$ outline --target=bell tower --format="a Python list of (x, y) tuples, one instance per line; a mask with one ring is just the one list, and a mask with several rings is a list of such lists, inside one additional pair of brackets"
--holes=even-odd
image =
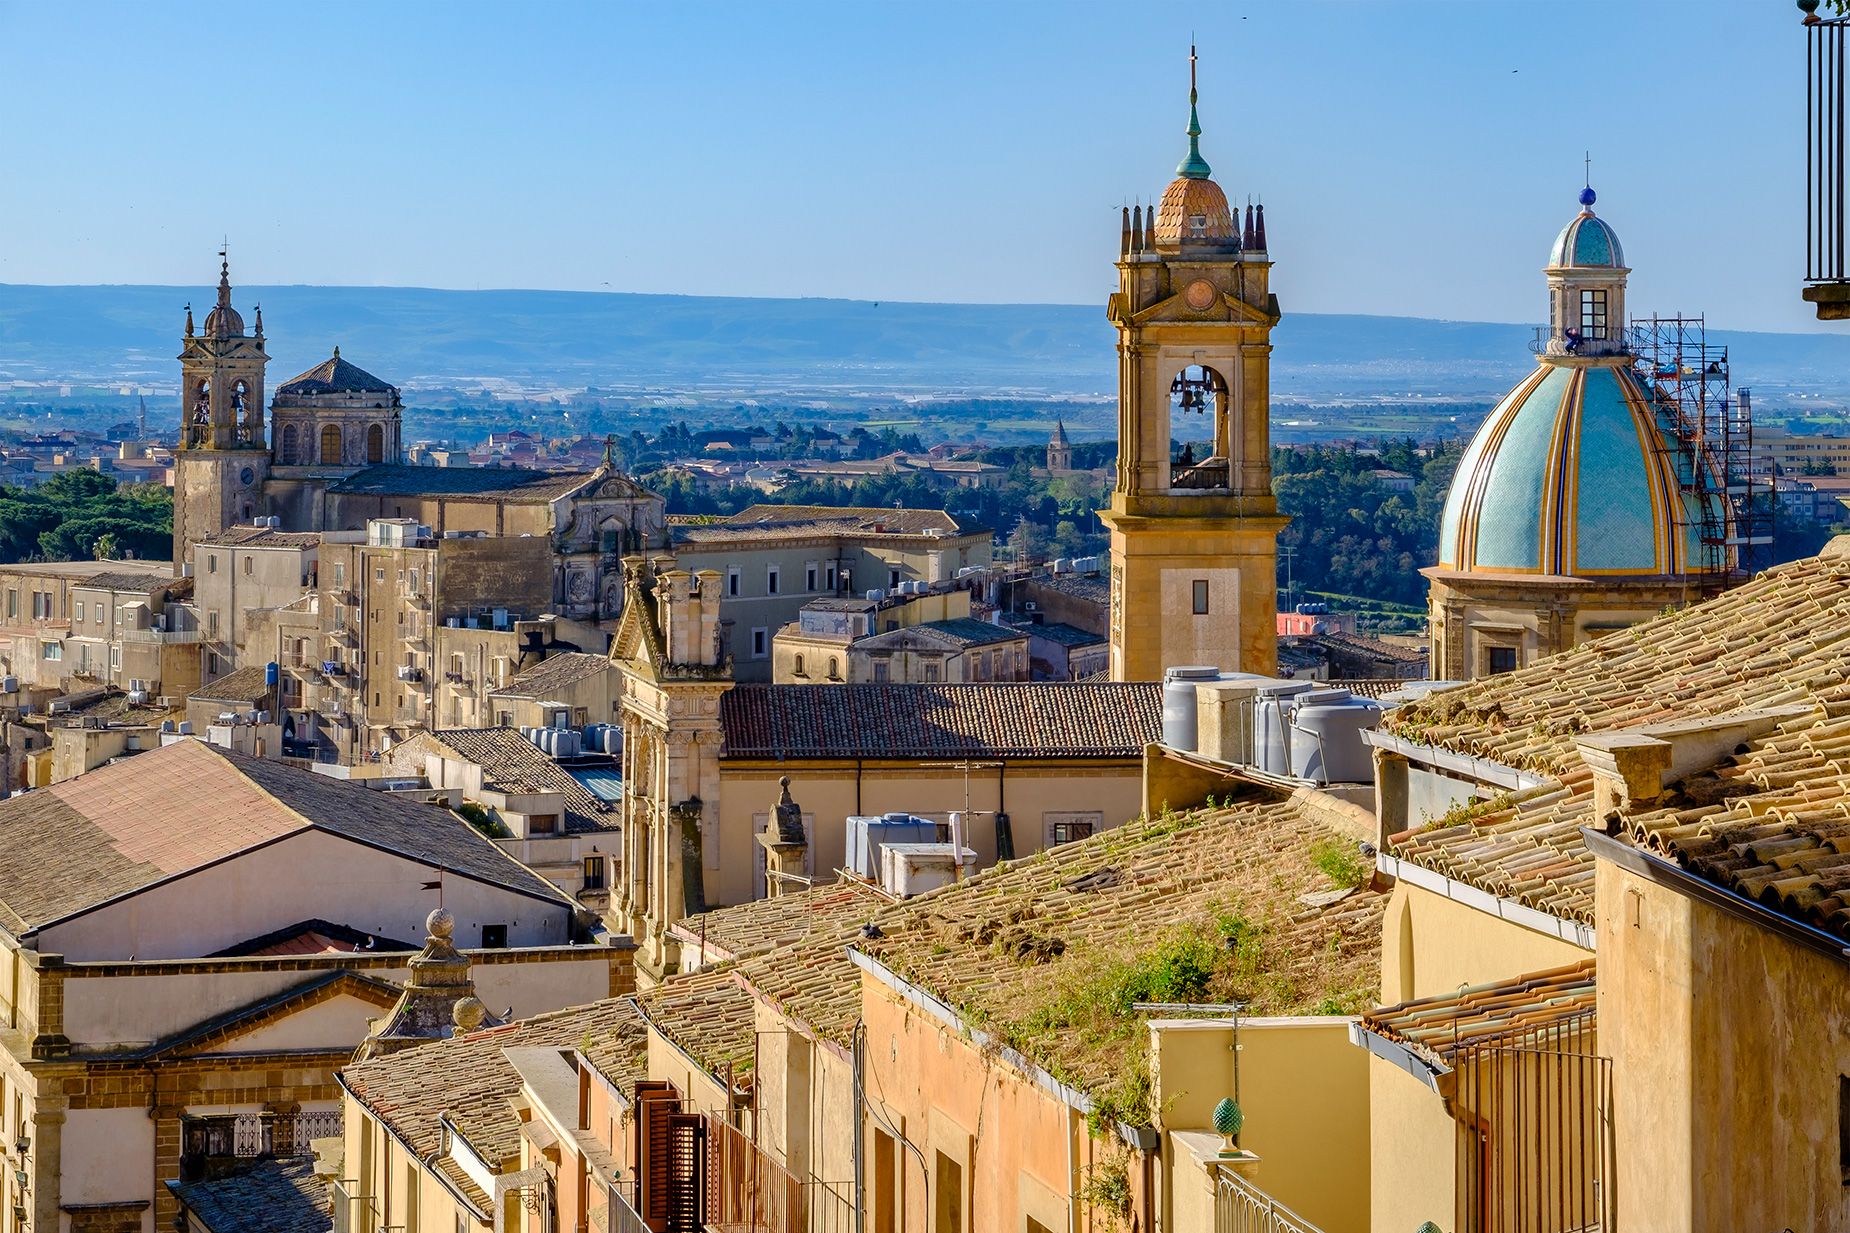
[(196, 331), (190, 304), (187, 309), (181, 363), (182, 424), (175, 460), (174, 559), (176, 574), (185, 570), (194, 543), (259, 514), (269, 465), (264, 422), (265, 370), (267, 363), (260, 306), (255, 313), (254, 332), (247, 334), (242, 316), (232, 307), (227, 259), (221, 250), (221, 273), (216, 303), (205, 319), (203, 329)]
[(1230, 670), (1272, 673), (1276, 665), (1276, 536), (1289, 520), (1278, 515), (1271, 487), (1268, 422), (1270, 333), (1281, 314), (1271, 291), (1263, 206), (1247, 205), (1243, 222), (1200, 153), (1194, 51), (1191, 47), (1189, 150), (1156, 207), (1125, 210), (1117, 268), (1121, 285), (1108, 301), (1108, 315), (1117, 330), (1119, 367), (1119, 473), (1109, 509), (1099, 512), (1110, 532), (1110, 667), (1113, 680), (1160, 680), (1167, 666), (1209, 664)]

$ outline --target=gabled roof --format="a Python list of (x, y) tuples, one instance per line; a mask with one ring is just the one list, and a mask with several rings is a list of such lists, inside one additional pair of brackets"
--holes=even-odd
[(620, 815), (514, 728), (496, 728), (440, 730), (422, 733), (395, 749), (395, 761), (407, 754), (417, 758), (428, 752), (463, 760), (482, 768), (485, 788), (511, 793), (558, 793), (564, 798), (567, 832), (585, 832), (620, 829)]
[(645, 1022), (632, 999), (625, 997), (540, 1015), (495, 1028), (453, 1037), (346, 1067), (339, 1075), (343, 1086), (422, 1158), (436, 1157), (444, 1148), (443, 1120), (448, 1120), (481, 1158), (496, 1166), (519, 1152), (521, 1120), (511, 1104), (523, 1081), (503, 1052), (510, 1047), (547, 1046), (579, 1050), (604, 1077), (623, 1091), (647, 1075)]
[(555, 699), (560, 692), (584, 680), (614, 670), (606, 656), (579, 652), (554, 653), (532, 667), (517, 674), (505, 685), (490, 692), (490, 697), (525, 699), (544, 701)]
[(791, 758), (991, 756), (1021, 758), (1094, 757), (1141, 757), (1145, 746), (1161, 738), (1161, 684), (1152, 682), (1085, 683), (1039, 682), (1027, 683), (959, 684), (740, 685), (722, 695), (720, 708), (724, 756)]
[(262, 665), (248, 665), (236, 669), (198, 688), (188, 695), (189, 699), (216, 702), (234, 702), (248, 704), (263, 700), (269, 696), (270, 690), (266, 682), (266, 667)]
[(42, 789), (0, 801), (0, 923), (16, 933), (31, 931), (291, 835), (319, 830), (570, 910), (570, 904), (557, 889), (503, 853), (453, 814), (388, 793), (190, 740), (182, 740)]
[(1589, 642), (1520, 670), (1438, 692), (1391, 713), (1387, 727), (1394, 736), (1529, 772), (1542, 784), (1414, 827), (1388, 839), (1391, 855), (1508, 899), (1569, 919), (1592, 924), (1594, 860), (1579, 831), (1592, 823), (1592, 775), (1574, 745), (1585, 734), (1790, 704), (1810, 709), (1746, 744), (1714, 770), (1672, 785), (1660, 805), (1626, 817), (1624, 837), (1791, 918), (1850, 941), (1850, 709), (1850, 539), (1839, 537), (1820, 555), (1773, 569), (1716, 598)]

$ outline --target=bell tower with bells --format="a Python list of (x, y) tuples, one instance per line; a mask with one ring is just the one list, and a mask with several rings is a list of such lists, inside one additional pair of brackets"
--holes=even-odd
[(1108, 300), (1108, 314), (1119, 335), (1119, 464), (1110, 508), (1099, 512), (1110, 532), (1110, 668), (1113, 681), (1161, 680), (1166, 667), (1194, 664), (1268, 674), (1276, 669), (1276, 536), (1289, 520), (1278, 515), (1271, 487), (1268, 422), (1270, 333), (1281, 315), (1271, 292), (1263, 206), (1232, 207), (1200, 152), (1194, 50), (1191, 46), (1189, 151), (1155, 207), (1126, 209), (1122, 222), (1118, 289)]
[(195, 330), (192, 305), (187, 306), (181, 361), (182, 424), (175, 456), (174, 568), (180, 574), (190, 562), (192, 545), (260, 514), (270, 460), (265, 437), (264, 411), (266, 354), (260, 306), (256, 311), (252, 333), (247, 333), (243, 317), (232, 307), (227, 255), (221, 250), (221, 273), (215, 306), (207, 313), (202, 328)]

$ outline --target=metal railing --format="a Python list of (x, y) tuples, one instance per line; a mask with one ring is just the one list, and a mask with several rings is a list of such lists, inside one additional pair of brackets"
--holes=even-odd
[(1216, 1195), (1214, 1233), (1322, 1233), (1319, 1228), (1235, 1173), (1231, 1167), (1221, 1166), (1218, 1170)]
[(1845, 185), (1846, 125), (1845, 58), (1847, 19), (1807, 22), (1806, 83), (1807, 110), (1806, 121), (1807, 169), (1806, 192), (1807, 226), (1807, 282), (1845, 282), (1846, 218)]
[(610, 1185), (605, 1188), (606, 1205), (599, 1221), (596, 1212), (592, 1213), (591, 1226), (605, 1233), (653, 1233), (648, 1224), (628, 1201), (618, 1185)]

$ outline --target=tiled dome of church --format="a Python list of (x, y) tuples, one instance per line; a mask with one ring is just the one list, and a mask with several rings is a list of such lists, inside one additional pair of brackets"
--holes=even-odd
[(1583, 210), (1565, 226), (1554, 242), (1548, 263), (1550, 267), (1619, 268), (1624, 266), (1623, 250), (1616, 234), (1609, 224), (1595, 215), (1592, 209), (1597, 194), (1588, 186), (1579, 196)]
[(1680, 490), (1676, 447), (1629, 368), (1622, 365), (1574, 366), (1544, 362), (1493, 410), (1468, 447), (1455, 474), (1442, 517), (1440, 567), (1458, 570), (1573, 575), (1665, 575), (1685, 572), (1697, 558), (1695, 535), (1701, 497)]

